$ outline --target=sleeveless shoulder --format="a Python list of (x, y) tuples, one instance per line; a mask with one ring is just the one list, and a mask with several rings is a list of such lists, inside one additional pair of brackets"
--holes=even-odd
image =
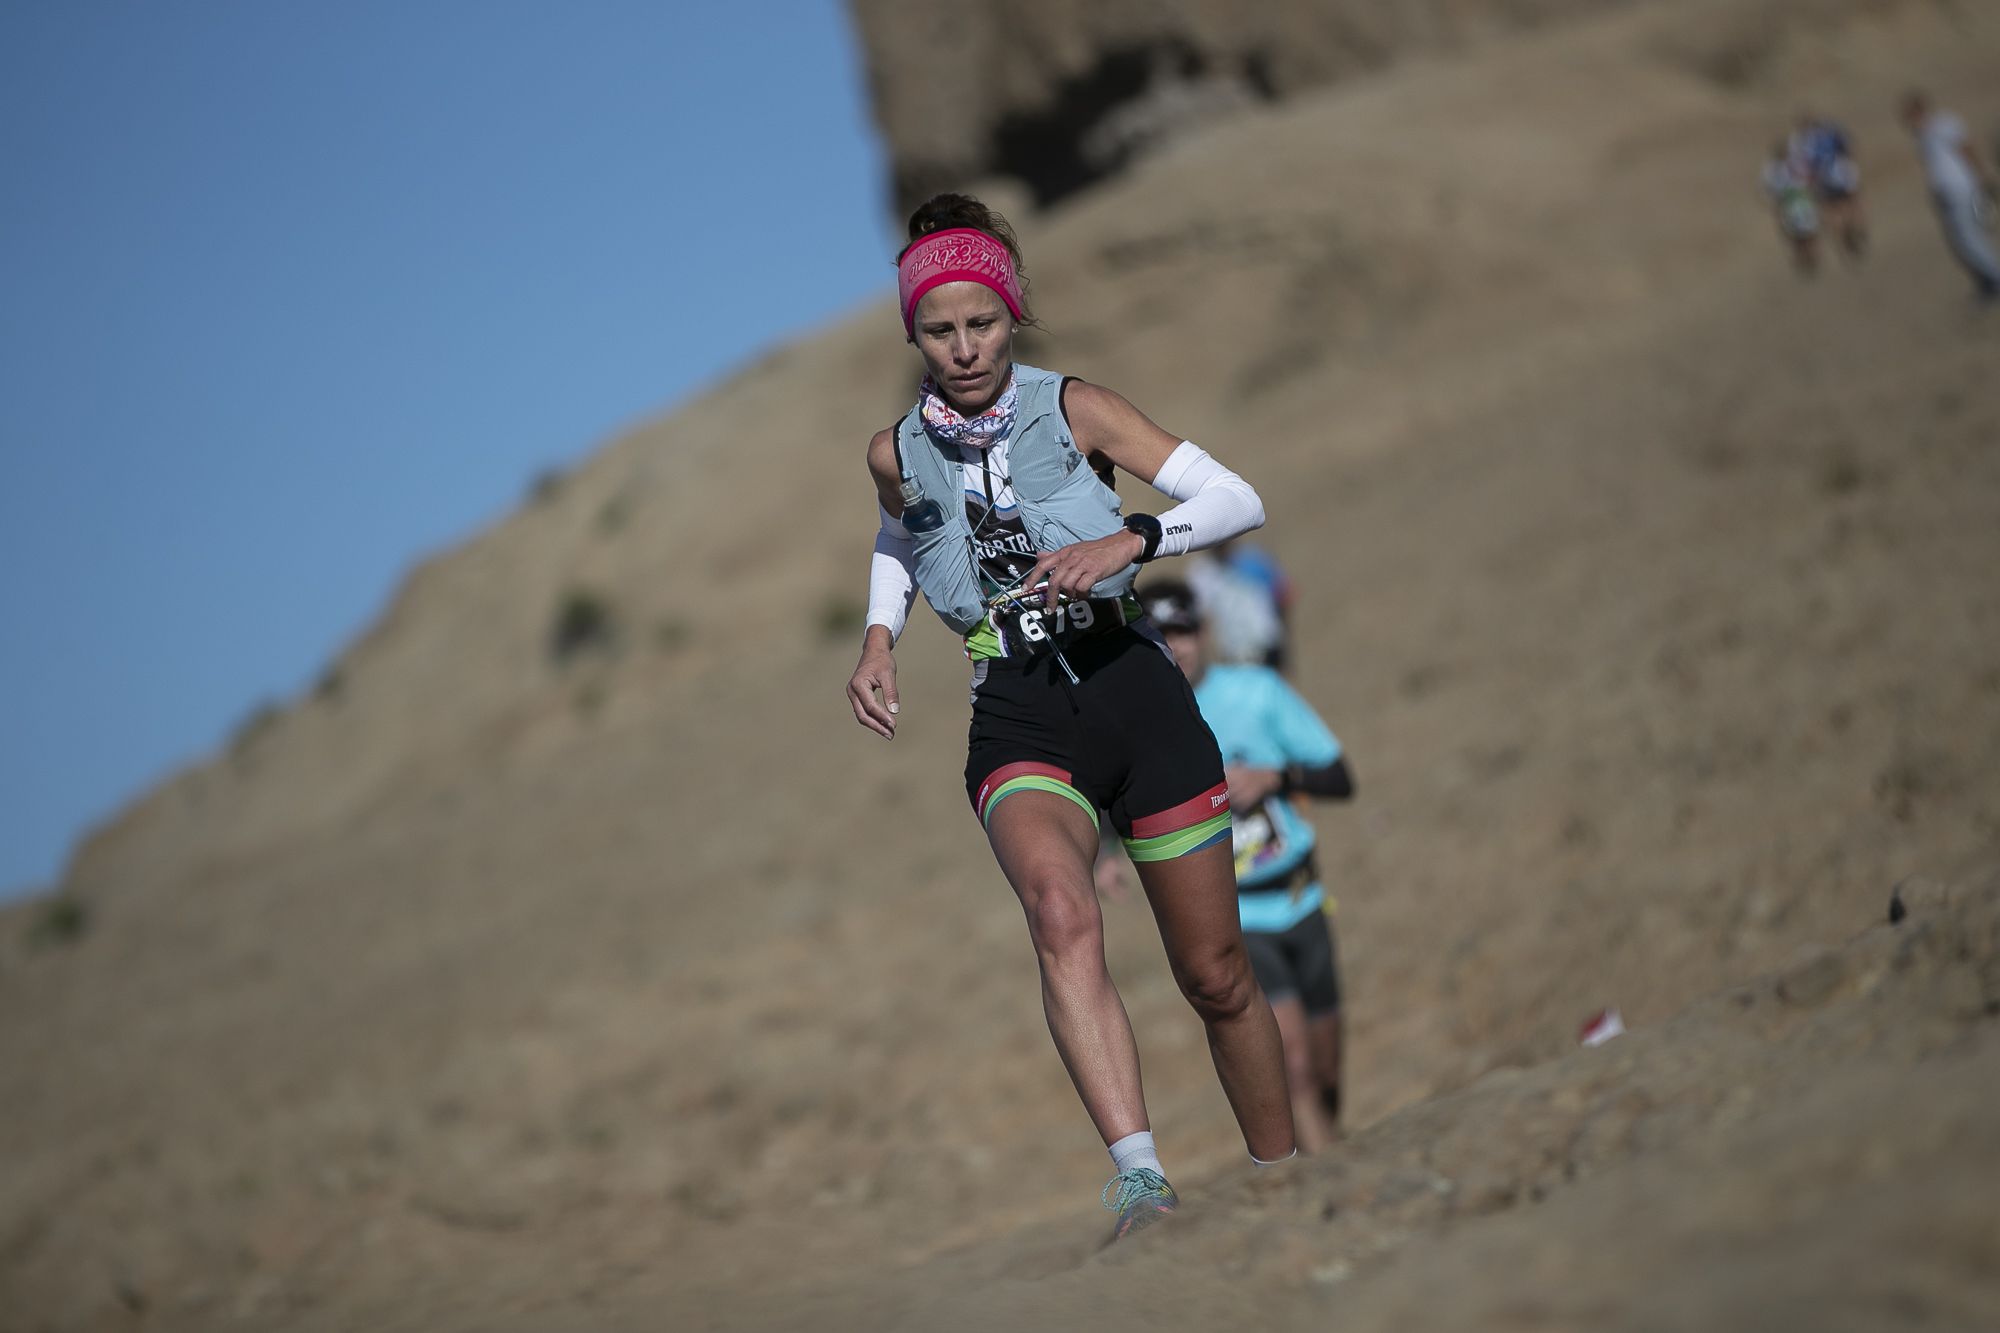
[(1053, 412), (1059, 412), (1061, 387), (1065, 376), (1016, 362), (1014, 373), (1018, 388), (1020, 421), (1026, 423)]

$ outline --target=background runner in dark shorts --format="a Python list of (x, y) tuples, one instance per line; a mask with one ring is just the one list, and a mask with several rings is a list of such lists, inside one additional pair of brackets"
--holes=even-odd
[(1197, 701), (1223, 753), (1234, 818), (1233, 848), (1241, 927), (1252, 970), (1272, 1006), (1285, 1046), (1294, 1120), (1302, 1149), (1316, 1152), (1340, 1133), (1342, 1021), (1328, 899), (1316, 865), (1317, 833), (1296, 809), (1301, 798), (1349, 800), (1355, 787), (1340, 743), (1316, 712), (1277, 672), (1257, 664), (1210, 663), (1210, 641), (1195, 593), (1183, 583), (1149, 581), (1141, 591), (1142, 604), (1193, 684)]
[(1331, 924), (1324, 912), (1316, 912), (1280, 933), (1245, 932), (1245, 942), (1256, 977), (1271, 1002), (1297, 997), (1310, 1019), (1339, 1012), (1340, 996), (1336, 951)]

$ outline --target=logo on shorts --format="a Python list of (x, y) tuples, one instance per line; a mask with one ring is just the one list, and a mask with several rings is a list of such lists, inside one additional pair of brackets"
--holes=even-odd
[(1227, 800), (1227, 796), (1225, 792), (1224, 794), (1216, 794), (1211, 796), (1211, 808), (1212, 810), (1225, 804)]

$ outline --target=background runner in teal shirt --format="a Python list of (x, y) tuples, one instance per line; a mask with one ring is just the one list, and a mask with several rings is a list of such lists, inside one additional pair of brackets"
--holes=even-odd
[(1351, 798), (1353, 785), (1340, 742), (1308, 703), (1274, 669), (1259, 665), (1208, 664), (1209, 644), (1196, 598), (1184, 584), (1152, 581), (1141, 592), (1141, 600), (1194, 686), (1197, 703), (1220, 748), (1230, 789), (1241, 924), (1253, 968), (1271, 1004), (1285, 1045), (1288, 1080), (1300, 1146), (1310, 1153), (1338, 1136), (1341, 1080), (1341, 1005), (1333, 936), (1315, 857), (1316, 831), (1298, 812), (1294, 797)]

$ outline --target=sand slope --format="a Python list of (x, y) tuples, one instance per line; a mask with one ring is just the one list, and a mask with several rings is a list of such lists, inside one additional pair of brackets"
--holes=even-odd
[[(1023, 231), (1049, 336), (1028, 357), (1104, 380), (1242, 468), (1268, 498), (1268, 541), (1301, 579), (1299, 678), (1353, 753), (1362, 800), (1322, 818), (1352, 1000), (1354, 1142), (1287, 1175), (1249, 1179), (1201, 1042), (1141, 912), (1110, 911), (1110, 954), (1141, 1037), (1155, 1122), (1192, 1207), (1138, 1246), (1097, 1256), (1102, 1159), (1043, 1033), (1021, 922), (961, 803), (965, 667), (934, 623), (904, 641), (904, 733), (890, 746), (856, 729), (843, 704), (870, 512), (860, 445), (899, 410), (913, 376), (886, 305), (778, 351), (688, 409), (613, 443), (553, 493), (421, 571), (318, 691), (126, 812), (82, 850), (65, 886), (93, 915), (74, 946), (31, 946), (32, 905), (9, 911), (0, 963), (0, 1329), (1213, 1326), (1248, 1309), (1280, 1327), (1976, 1327), (1993, 1320), (2000, 1242), (1976, 1188), (2000, 1163), (1992, 1126), (2000, 748), (2000, 322), (1969, 309), (1888, 108), (1917, 70), (1977, 126), (2000, 122), (2000, 18), (1971, 5), (1829, 3), (1654, 9), (1422, 64), (1190, 140)], [(1876, 223), (1868, 264), (1803, 285), (1787, 273), (1753, 187), (1760, 147), (1802, 101), (1838, 113), (1860, 135)], [(550, 629), (579, 590), (616, 630), (555, 663)], [(1621, 1005), (1636, 1031), (1603, 1051), (1574, 1052), (1575, 1024), (1603, 1004)], [(1914, 875), (1908, 920), (1881, 924), (1892, 886)]]

